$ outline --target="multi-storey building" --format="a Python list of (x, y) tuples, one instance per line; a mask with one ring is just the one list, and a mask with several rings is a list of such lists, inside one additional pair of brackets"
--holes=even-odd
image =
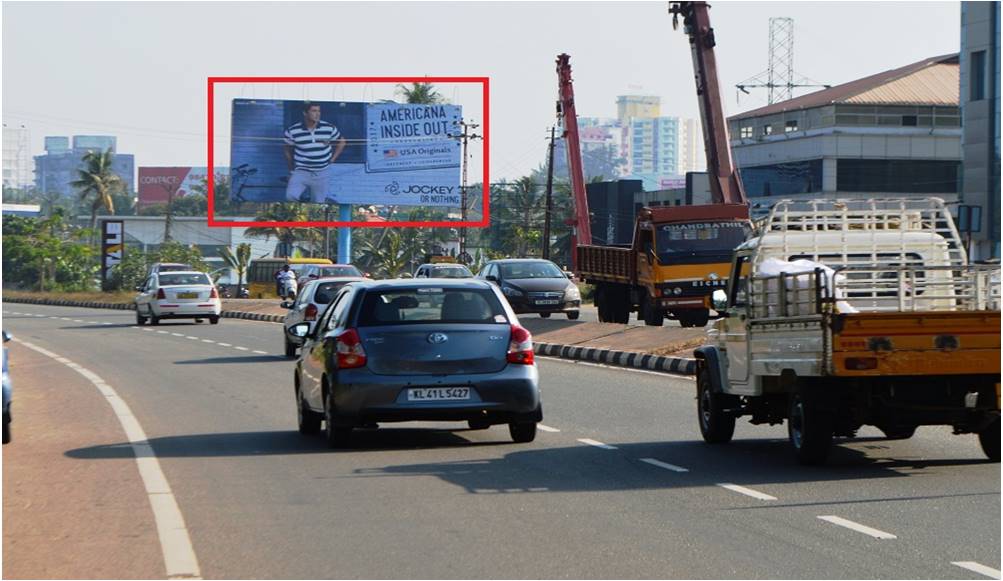
[(135, 164), (133, 154), (116, 153), (116, 138), (112, 136), (73, 136), (73, 147), (68, 147), (69, 140), (63, 136), (53, 137), (45, 137), (46, 154), (35, 156), (35, 186), (42, 193), (57, 193), (65, 197), (73, 196), (75, 192), (69, 184), (78, 177), (77, 170), (82, 168), (82, 157), (89, 151), (111, 149), (114, 154), (113, 171), (121, 177), (128, 191), (135, 191)]

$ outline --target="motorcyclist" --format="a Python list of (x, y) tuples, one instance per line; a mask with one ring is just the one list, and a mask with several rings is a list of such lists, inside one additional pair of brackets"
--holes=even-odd
[(288, 291), (286, 289), (295, 288), (296, 280), (296, 273), (292, 270), (288, 264), (283, 266), (276, 276), (279, 292), (278, 294), (284, 298)]

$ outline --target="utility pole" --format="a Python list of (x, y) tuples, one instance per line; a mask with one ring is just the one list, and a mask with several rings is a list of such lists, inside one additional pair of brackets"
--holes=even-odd
[[(330, 258), (330, 227), (325, 225), (324, 230), (324, 251), (323, 258)], [(325, 204), (324, 211), (324, 221), (329, 223), (330, 219), (331, 204)]]
[(552, 211), (553, 207), (552, 202), (554, 163), (555, 137), (555, 127), (551, 127), (548, 160), (548, 173), (546, 189), (546, 209), (543, 234), (543, 239), (542, 258), (546, 260), (550, 259), (550, 236)]
[[(468, 160), (467, 149), (469, 140), (478, 139), (482, 139), (481, 135), (470, 133), (468, 131), (478, 128), (479, 124), (466, 123), (462, 119), (453, 123), (462, 127), (462, 133), (456, 134), (448, 134), (448, 137), (459, 140), (461, 144), (461, 149), (462, 161), (461, 165), (462, 171), (461, 184), (461, 222), (467, 222), (467, 170)], [(459, 233), (460, 239), (459, 250), (459, 254), (464, 254), (466, 247), (466, 227), (461, 227)]]

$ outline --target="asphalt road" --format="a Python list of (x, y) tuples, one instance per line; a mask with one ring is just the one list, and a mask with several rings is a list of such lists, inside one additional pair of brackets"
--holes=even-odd
[[(696, 425), (693, 381), (685, 378), (540, 358), (545, 427), (533, 444), (512, 444), (504, 427), (472, 432), (454, 424), (391, 424), (358, 433), (354, 450), (330, 451), (318, 437), (302, 437), (295, 430), (291, 362), (282, 357), (279, 324), (224, 319), (218, 326), (180, 322), (136, 329), (131, 312), (5, 304), (3, 326), (17, 337), (80, 365), (118, 393), (147, 436), (183, 517), (203, 578), (990, 578), (1000, 569), (1000, 465), (986, 462), (974, 436), (951, 436), (949, 428), (921, 428), (910, 441), (885, 441), (876, 430), (838, 446), (827, 467), (798, 467), (787, 452), (785, 428), (739, 424), (735, 441), (723, 447), (703, 444)], [(142, 504), (142, 483), (125, 433), (92, 381), (17, 343), (11, 346), (15, 392), (14, 443), (4, 447), (3, 577), (107, 577), (165, 575), (151, 510)], [(80, 486), (32, 486), (48, 469), (58, 484), (70, 471)], [(110, 555), (106, 560), (85, 559), (96, 543)], [(59, 544), (39, 530), (60, 532)], [(60, 552), (59, 567), (43, 557)], [(60, 519), (90, 525), (59, 527)]]

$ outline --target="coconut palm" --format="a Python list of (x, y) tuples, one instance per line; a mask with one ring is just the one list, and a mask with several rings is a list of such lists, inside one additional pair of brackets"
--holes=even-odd
[(397, 89), (398, 93), (404, 98), (406, 103), (411, 104), (436, 104), (446, 102), (445, 98), (437, 91), (431, 83), (425, 83), (415, 82), (409, 87), (403, 84), (398, 84)]
[(103, 207), (108, 212), (114, 212), (114, 200), (113, 195), (122, 191), (124, 186), (124, 182), (121, 177), (114, 172), (112, 167), (114, 158), (111, 148), (105, 151), (95, 150), (89, 151), (83, 156), (82, 160), (84, 167), (78, 170), (78, 179), (71, 182), (71, 186), (79, 191), (81, 202), (85, 203), (90, 202), (91, 209), (90, 230), (95, 231), (98, 211)]
[[(277, 255), (281, 257), (292, 256), (297, 242), (317, 243), (319, 235), (316, 229), (306, 227), (268, 226), (266, 227), (253, 227), (246, 230), (245, 235), (250, 237), (263, 238), (267, 241), (273, 236), (278, 239)], [(304, 205), (299, 203), (274, 203), (256, 214), (255, 221), (266, 222), (303, 222), (308, 220), (309, 214)]]
[(237, 274), (238, 278), (238, 290), (237, 294), (238, 298), (242, 289), (243, 289), (244, 277), (248, 267), (251, 255), (251, 246), (247, 243), (242, 243), (237, 245), (236, 252), (233, 252), (229, 246), (223, 247), (220, 253), (220, 255), (229, 267), (233, 269)]

